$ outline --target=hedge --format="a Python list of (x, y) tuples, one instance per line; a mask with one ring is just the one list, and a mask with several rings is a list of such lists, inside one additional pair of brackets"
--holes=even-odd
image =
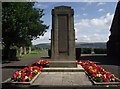
[(106, 54), (107, 53), (107, 49), (99, 48), (95, 48), (94, 51), (95, 54)]

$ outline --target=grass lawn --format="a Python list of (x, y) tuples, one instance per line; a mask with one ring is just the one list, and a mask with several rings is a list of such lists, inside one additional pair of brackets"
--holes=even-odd
[(22, 55), (21, 57), (17, 56), (19, 58), (25, 59), (32, 58), (39, 55), (40, 54), (45, 54), (49, 51), (45, 50), (36, 50), (32, 51), (30, 54)]
[[(48, 50), (35, 50), (31, 52), (31, 53), (20, 56), (17, 55), (16, 57), (18, 58), (13, 60), (16, 60), (14, 61), (24, 59), (28, 59), (36, 57), (40, 54), (47, 54)], [(9, 60), (3, 60), (3, 58), (1, 62), (0, 60), (0, 63), (9, 63), (11, 61)]]

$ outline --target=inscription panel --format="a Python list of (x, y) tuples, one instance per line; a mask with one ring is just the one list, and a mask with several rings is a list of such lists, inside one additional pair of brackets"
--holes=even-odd
[(68, 16), (66, 15), (58, 15), (58, 47), (59, 53), (68, 53)]

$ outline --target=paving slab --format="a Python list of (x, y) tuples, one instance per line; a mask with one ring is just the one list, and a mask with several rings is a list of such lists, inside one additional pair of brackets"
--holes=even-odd
[(78, 85), (76, 86), (83, 85), (92, 85), (92, 84), (89, 80), (85, 73), (86, 72), (41, 72), (41, 74), (39, 76), (32, 85), (40, 85), (53, 86), (51, 85), (55, 86), (59, 85), (60, 86), (74, 86)]

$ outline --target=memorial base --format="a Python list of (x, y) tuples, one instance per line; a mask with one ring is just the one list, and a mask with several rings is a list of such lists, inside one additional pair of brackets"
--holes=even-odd
[(65, 67), (72, 68), (76, 68), (77, 66), (76, 61), (50, 61), (50, 67), (60, 67), (64, 68)]

